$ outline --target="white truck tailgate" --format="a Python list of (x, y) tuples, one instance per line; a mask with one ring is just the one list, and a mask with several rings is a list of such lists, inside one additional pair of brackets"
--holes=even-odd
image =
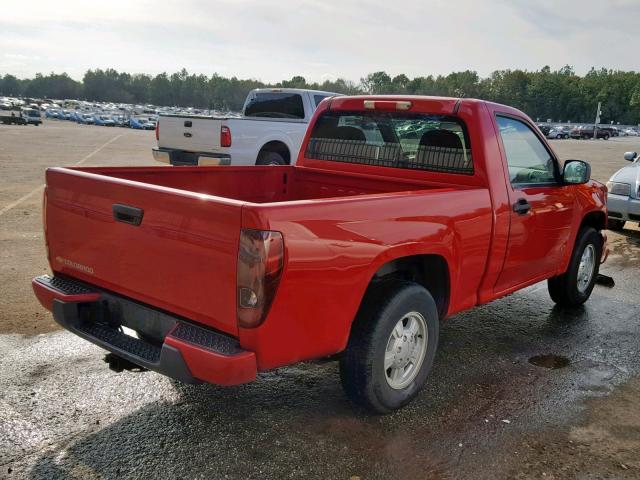
[(159, 134), (158, 147), (189, 151), (194, 152), (211, 152), (220, 147), (220, 131), (224, 118), (185, 116), (160, 116), (158, 120), (159, 122)]

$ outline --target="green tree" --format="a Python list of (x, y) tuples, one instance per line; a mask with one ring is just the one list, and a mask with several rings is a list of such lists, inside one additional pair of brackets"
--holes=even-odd
[(172, 73), (165, 72), (153, 77), (142, 73), (119, 72), (113, 69), (88, 70), (80, 83), (64, 73), (37, 74), (32, 79), (19, 79), (8, 73), (0, 78), (0, 94), (8, 96), (25, 96), (35, 98), (82, 98), (92, 101), (105, 101), (233, 110), (241, 109), (247, 92), (254, 88), (271, 87), (310, 88), (345, 94), (407, 94), (481, 98), (510, 105), (523, 110), (533, 118), (593, 122), (598, 101), (602, 104), (602, 122), (640, 123), (640, 73), (593, 68), (583, 76), (578, 76), (569, 65), (556, 70), (546, 66), (537, 71), (499, 70), (482, 79), (476, 72), (468, 70), (435, 76), (431, 75), (410, 78), (402, 73), (392, 77), (383, 71), (370, 73), (357, 83), (345, 79), (327, 80), (321, 83), (309, 81), (299, 75), (270, 85), (255, 79), (228, 78), (215, 74), (210, 76), (191, 74), (185, 69)]
[(382, 71), (373, 73), (361, 79), (361, 86), (365, 93), (378, 94), (391, 93), (392, 89), (392, 79), (386, 72)]

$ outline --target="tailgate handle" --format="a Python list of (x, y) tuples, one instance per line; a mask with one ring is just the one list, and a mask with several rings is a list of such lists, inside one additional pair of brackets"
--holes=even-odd
[(142, 221), (144, 213), (143, 209), (122, 204), (113, 204), (112, 208), (114, 220), (136, 226), (140, 225)]

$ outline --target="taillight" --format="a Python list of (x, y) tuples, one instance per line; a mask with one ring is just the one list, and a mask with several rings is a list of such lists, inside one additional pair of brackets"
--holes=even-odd
[(264, 321), (274, 298), (282, 273), (284, 262), (284, 250), (283, 237), (279, 232), (247, 229), (242, 229), (240, 236), (237, 269), (237, 315), (238, 325), (243, 328), (251, 328), (256, 327)]
[(230, 147), (232, 143), (232, 141), (231, 132), (229, 127), (225, 125), (221, 126), (220, 135), (220, 143), (221, 147)]
[(159, 141), (159, 135), (160, 127), (159, 118), (157, 122), (156, 121), (155, 134), (156, 140)]

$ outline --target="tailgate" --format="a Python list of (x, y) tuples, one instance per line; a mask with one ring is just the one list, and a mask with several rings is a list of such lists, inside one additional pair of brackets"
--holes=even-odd
[(224, 119), (216, 118), (182, 116), (160, 116), (158, 120), (159, 122), (159, 132), (158, 147), (189, 151), (194, 152), (213, 152), (220, 148), (220, 128)]
[[(48, 170), (45, 209), (47, 242), (52, 269), (150, 305), (207, 325), (233, 335), (237, 334), (236, 309), (236, 263), (241, 217), (242, 202), (75, 170), (58, 168)], [(114, 203), (143, 210), (142, 220), (139, 225), (114, 220)]]

